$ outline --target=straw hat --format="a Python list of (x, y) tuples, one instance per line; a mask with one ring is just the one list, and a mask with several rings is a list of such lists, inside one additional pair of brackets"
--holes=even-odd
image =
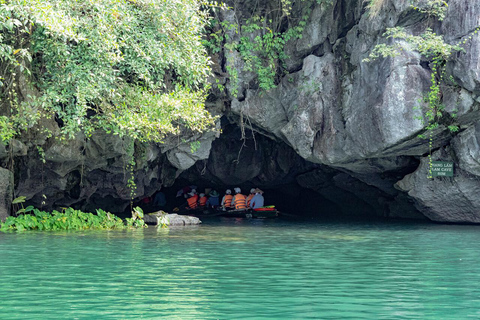
[(262, 193), (264, 193), (261, 189), (257, 188), (253, 191), (256, 193), (264, 194)]

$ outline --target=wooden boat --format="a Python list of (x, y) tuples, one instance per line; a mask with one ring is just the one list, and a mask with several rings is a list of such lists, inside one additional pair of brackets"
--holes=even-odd
[(279, 211), (274, 208), (258, 208), (258, 209), (236, 210), (237, 209), (224, 211), (222, 212), (224, 213), (219, 215), (223, 217), (244, 218), (255, 218), (259, 219), (274, 218), (278, 217)]
[(239, 218), (252, 218), (259, 219), (274, 218), (278, 217), (279, 213), (273, 206), (268, 206), (270, 207), (266, 207), (255, 209), (246, 209), (242, 210), (238, 209), (227, 209), (225, 210), (221, 208), (200, 208), (192, 210), (188, 210), (188, 209), (176, 212), (177, 214), (184, 215), (190, 215), (195, 216), (200, 218), (205, 217), (216, 217)]

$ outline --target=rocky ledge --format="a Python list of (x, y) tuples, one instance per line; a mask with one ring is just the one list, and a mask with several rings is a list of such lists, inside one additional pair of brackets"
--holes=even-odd
[(157, 211), (159, 212), (152, 213), (144, 216), (143, 220), (148, 224), (153, 225), (160, 225), (164, 224), (170, 226), (200, 225), (201, 221), (199, 218), (187, 215), (169, 214), (162, 211)]

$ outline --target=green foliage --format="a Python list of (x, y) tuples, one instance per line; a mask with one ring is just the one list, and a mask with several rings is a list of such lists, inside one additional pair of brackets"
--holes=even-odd
[(170, 222), (168, 218), (167, 213), (163, 211), (160, 211), (160, 215), (158, 216), (157, 217), (157, 222), (158, 228), (168, 228)]
[(36, 146), (38, 152), (41, 160), (43, 162), (41, 163), (46, 163), (45, 153), (44, 149), (40, 146)]
[(192, 154), (196, 152), (200, 147), (201, 146), (201, 142), (199, 141), (194, 141), (190, 143), (190, 150)]
[[(81, 130), (88, 136), (99, 127), (111, 133), (146, 141), (160, 142), (168, 134), (177, 134), (183, 128), (200, 131), (210, 128), (214, 120), (204, 109), (210, 60), (201, 44), (201, 36), (208, 19), (197, 0), (173, 0), (167, 1), (133, 0), (2, 0), (0, 5), (0, 101), (8, 112), (0, 117), (0, 139), (6, 141), (35, 124), (42, 117), (56, 117), (64, 123), (61, 129), (62, 137), (69, 138)], [(15, 78), (22, 73), (40, 93), (25, 100), (19, 101)]]
[[(219, 53), (222, 48), (230, 53), (238, 52), (244, 64), (243, 71), (256, 73), (259, 90), (265, 91), (274, 88), (279, 77), (285, 74), (284, 61), (289, 57), (285, 52), (285, 46), (288, 41), (301, 38), (303, 32), (311, 13), (313, 1), (303, 0), (304, 4), (300, 17), (293, 18), (291, 14), (293, 1), (287, 0), (281, 0), (279, 8), (260, 13), (252, 12), (251, 17), (239, 25), (213, 19), (209, 27), (212, 31), (204, 42), (205, 46), (211, 54)], [(233, 54), (228, 54), (226, 69), (228, 73), (230, 82), (230, 94), (235, 97), (238, 95), (238, 73)], [(229, 31), (239, 35), (239, 41), (232, 41), (228, 35)], [(331, 4), (332, 0), (316, 0), (316, 4)], [(286, 29), (281, 26), (285, 23), (289, 25)]]
[[(461, 51), (464, 52), (464, 49), (458, 45), (450, 45), (445, 42), (442, 36), (435, 34), (431, 29), (427, 28), (425, 32), (419, 36), (412, 35), (405, 32), (404, 28), (400, 27), (396, 27), (392, 28), (387, 28), (387, 31), (382, 35), (387, 38), (395, 40), (401, 39), (408, 43), (411, 49), (416, 51), (425, 57), (432, 59), (436, 57), (447, 61), (453, 52)], [(380, 57), (394, 57), (400, 54), (400, 53), (404, 48), (397, 40), (392, 45), (382, 44), (377, 45), (371, 53), (368, 58), (363, 60), (367, 63), (371, 59), (376, 59)]]
[(26, 198), (25, 196), (20, 196), (12, 200), (12, 205), (17, 215), (19, 214), (26, 213), (27, 213), (33, 210), (34, 208), (33, 206), (29, 206), (25, 208), (24, 209), (23, 203), (25, 202)]
[(12, 204), (17, 204), (24, 203), (26, 199), (26, 197), (24, 196), (20, 196), (12, 200)]
[(16, 134), (16, 132), (13, 124), (12, 121), (10, 121), (9, 117), (4, 116), (0, 116), (0, 138), (1, 142), (5, 144), (12, 139), (13, 139)]
[(146, 227), (146, 225), (143, 219), (144, 215), (143, 211), (140, 207), (136, 207), (132, 209), (132, 218), (126, 218), (126, 225), (129, 227), (133, 227), (137, 228), (142, 227)]
[[(447, 1), (439, 0), (428, 0), (424, 6), (422, 7), (412, 5), (413, 9), (418, 11), (429, 16), (432, 16), (436, 18), (440, 21), (443, 21), (446, 15), (446, 13), (448, 6)], [(418, 0), (414, 2), (419, 2)]]
[[(419, 0), (411, 0), (411, 7), (415, 10), (427, 15), (435, 18), (442, 22), (445, 17), (448, 6), (447, 1), (439, 0), (427, 0), (426, 2)], [(363, 0), (367, 4), (366, 7), (370, 16), (373, 17), (377, 16), (380, 11), (385, 4), (387, 0)]]
[(133, 200), (136, 194), (136, 186), (135, 177), (136, 161), (134, 151), (135, 153), (135, 142), (133, 139), (129, 139), (129, 141), (126, 141), (127, 145), (125, 149), (126, 153), (125, 158), (126, 156), (126, 165), (125, 163), (127, 182), (127, 187), (129, 188), (130, 192), (130, 197), (133, 202)]
[(142, 219), (143, 215), (134, 219), (130, 219), (126, 224), (118, 217), (110, 213), (100, 209), (96, 209), (96, 214), (84, 212), (70, 208), (66, 208), (62, 212), (56, 211), (51, 212), (51, 213), (31, 208), (32, 214), (22, 214), (15, 217), (11, 216), (6, 219), (5, 223), (1, 224), (0, 231), (4, 232), (11, 231), (40, 230), (41, 231), (76, 230), (90, 230), (99, 229), (103, 230), (120, 229), (124, 229), (128, 227), (145, 227), (145, 223)]

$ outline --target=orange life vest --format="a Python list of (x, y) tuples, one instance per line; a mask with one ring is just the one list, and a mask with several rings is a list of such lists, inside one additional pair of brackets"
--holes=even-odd
[(234, 206), (235, 204), (235, 209), (246, 209), (246, 197), (242, 194), (239, 193), (235, 195)]
[(247, 206), (248, 208), (250, 207), (250, 203), (255, 194), (249, 194), (247, 198), (246, 199)]
[(203, 198), (202, 196), (199, 200), (199, 206), (203, 207), (206, 206), (207, 201), (207, 197), (205, 195)]
[(230, 195), (225, 195), (224, 202), (224, 206), (227, 207), (232, 207), (232, 201), (233, 197), (230, 193)]
[(195, 195), (187, 199), (188, 207), (191, 209), (196, 209), (198, 206), (198, 202), (197, 204), (198, 199), (198, 195), (195, 194)]

